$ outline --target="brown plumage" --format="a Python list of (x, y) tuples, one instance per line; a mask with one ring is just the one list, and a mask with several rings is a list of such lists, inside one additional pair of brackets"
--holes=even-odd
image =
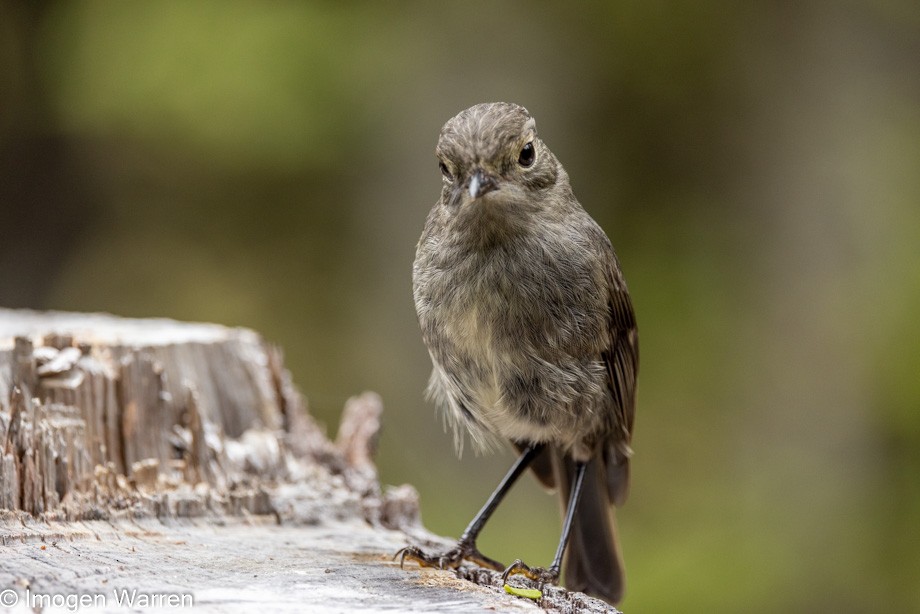
[[(616, 602), (622, 597), (624, 582), (612, 508), (625, 502), (629, 480), (630, 440), (633, 426), (638, 355), (637, 327), (625, 281), (608, 237), (576, 201), (564, 168), (537, 135), (534, 120), (523, 107), (506, 103), (478, 104), (452, 118), (442, 129), (436, 152), (444, 179), (440, 198), (429, 215), (418, 246), (413, 272), (415, 304), (423, 336), (434, 365), (428, 393), (442, 407), (460, 442), (466, 431), (480, 448), (509, 440), (525, 454), (496, 493), (498, 500), (528, 464), (545, 486), (558, 488), (566, 510), (572, 484), (582, 479), (565, 565), (567, 586)], [(402, 555), (425, 564), (454, 567), (465, 558), (495, 567), (497, 563), (477, 553), (474, 540), (498, 501), (477, 515), (455, 550), (435, 558), (410, 547)], [(540, 581), (555, 581), (567, 534), (565, 529), (556, 562), (547, 569), (513, 565), (506, 574), (522, 573)]]

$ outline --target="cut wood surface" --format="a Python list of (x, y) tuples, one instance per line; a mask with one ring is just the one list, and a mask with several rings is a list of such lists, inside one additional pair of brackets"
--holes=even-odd
[(309, 415), (282, 362), (281, 352), (251, 330), (168, 320), (126, 319), (103, 315), (0, 310), (0, 610), (31, 611), (77, 604), (96, 610), (196, 608), (212, 611), (402, 611), (461, 612), (547, 609), (562, 612), (616, 612), (600, 601), (550, 586), (539, 603), (505, 594), (498, 574), (467, 565), (454, 572), (398, 566), (391, 556), (408, 542), (441, 549), (451, 543), (424, 530), (419, 521), (418, 498), (411, 486), (381, 489), (373, 460), (383, 404), (370, 392), (347, 401), (336, 442), (331, 442)]

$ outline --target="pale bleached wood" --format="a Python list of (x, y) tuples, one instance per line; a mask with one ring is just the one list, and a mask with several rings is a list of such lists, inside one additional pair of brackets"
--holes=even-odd
[[(295, 430), (283, 431), (293, 392), (278, 385), (285, 377), (273, 349), (251, 330), (159, 320), (132, 320), (97, 314), (67, 314), (1, 310), (0, 315), (0, 442), (3, 454), (0, 469), (0, 501), (6, 509), (23, 511), (32, 515), (81, 519), (124, 509), (159, 516), (182, 515), (169, 494), (190, 486), (203, 505), (222, 504), (231, 500), (257, 505), (259, 498), (239, 491), (259, 488), (259, 482), (283, 478), (286, 449), (270, 445), (273, 457), (263, 459), (258, 476), (248, 470), (249, 450), (232, 445), (234, 441), (275, 442), (281, 434), (294, 435)], [(288, 421), (302, 429), (317, 429), (308, 419)]]

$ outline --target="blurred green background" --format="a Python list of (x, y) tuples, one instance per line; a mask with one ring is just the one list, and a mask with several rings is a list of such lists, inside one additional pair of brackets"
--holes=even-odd
[[(410, 273), (416, 241), (441, 185), (433, 150), (441, 124), (460, 110), (483, 100), (519, 101), (536, 116), (541, 135), (567, 167), (580, 201), (608, 232), (623, 263), (639, 319), (642, 357), (631, 499), (618, 515), (629, 578), (627, 612), (920, 612), (920, 5), (914, 0), (737, 3), (636, 0), (607, 3), (267, 3), (214, 1), (135, 2), (0, 2), (0, 305), (212, 321), (255, 328), (280, 345), (313, 413), (334, 431), (344, 399), (367, 388), (381, 392), (387, 408), (378, 461), (383, 482), (416, 484), (428, 528), (457, 536), (511, 463), (512, 454), (458, 459), (423, 391), (430, 367), (414, 318)], [(547, 564), (554, 550), (559, 526), (557, 503), (527, 478), (486, 529), (480, 545), (490, 556)]]

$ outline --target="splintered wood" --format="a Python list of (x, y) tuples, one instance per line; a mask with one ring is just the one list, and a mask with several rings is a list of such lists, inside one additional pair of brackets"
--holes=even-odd
[(353, 509), (362, 509), (360, 499), (377, 480), (365, 461), (353, 470), (344, 454), (368, 456), (369, 452), (345, 452), (331, 444), (307, 414), (277, 351), (251, 330), (160, 320), (131, 320), (96, 314), (71, 314), (0, 310), (0, 523), (17, 512), (49, 520), (107, 519), (118, 515), (167, 517), (231, 514), (279, 514), (293, 507), (303, 508), (303, 502), (271, 501), (282, 487), (312, 473), (348, 475), (350, 484), (360, 481), (363, 492), (354, 495)]

